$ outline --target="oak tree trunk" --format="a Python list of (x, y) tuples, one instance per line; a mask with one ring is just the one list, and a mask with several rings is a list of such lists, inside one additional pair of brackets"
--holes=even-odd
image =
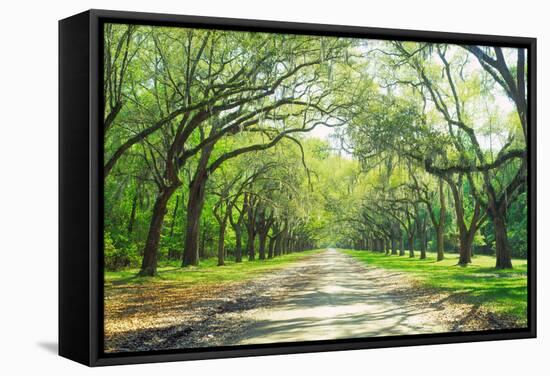
[(225, 254), (225, 250), (224, 246), (226, 225), (227, 218), (223, 218), (222, 223), (220, 225), (218, 243), (218, 248), (217, 252), (218, 258), (218, 266), (223, 266), (224, 264)]
[(511, 254), (508, 243), (507, 230), (506, 219), (504, 215), (497, 215), (493, 217), (493, 221), (495, 233), (496, 253), (496, 268), (503, 269), (512, 268)]
[(128, 234), (130, 234), (133, 232), (133, 228), (135, 220), (137, 205), (138, 193), (138, 189), (136, 189), (136, 191), (134, 195), (132, 203), (132, 207), (129, 219), (128, 228)]
[(248, 259), (249, 261), (254, 260), (255, 260), (255, 236), (254, 232), (249, 230), (248, 232), (247, 247), (247, 251)]
[(198, 243), (199, 237), (200, 219), (205, 197), (205, 188), (208, 177), (207, 172), (207, 164), (213, 148), (213, 144), (209, 144), (203, 149), (193, 178), (190, 184), (187, 209), (186, 233), (184, 245), (183, 259), (182, 266), (198, 265), (199, 261)]
[(177, 212), (179, 203), (179, 199), (180, 195), (176, 196), (176, 200), (172, 217), (172, 219), (170, 231), (170, 238), (172, 238), (174, 230), (175, 222), (176, 222)]
[(268, 247), (268, 254), (267, 258), (270, 259), (274, 257), (274, 248), (276, 240), (276, 237), (271, 237), (269, 238)]
[(235, 262), (238, 263), (242, 262), (242, 239), (241, 230), (239, 226), (235, 227), (234, 226), (235, 234), (236, 247), (235, 250)]
[(411, 257), (411, 258), (415, 256), (414, 253), (414, 235), (409, 235), (408, 238), (409, 253), (409, 257)]
[(443, 226), (440, 221), (440, 225), (436, 227), (436, 232), (437, 252), (437, 261), (442, 261), (444, 258), (444, 226)]
[(472, 254), (471, 250), (473, 242), (473, 237), (468, 233), (461, 233), (459, 237), (459, 260), (458, 264), (462, 266), (466, 266), (467, 264), (471, 263), (471, 254)]
[(420, 237), (420, 259), (426, 259), (426, 241), (427, 237), (425, 229), (424, 228), (421, 232)]
[(199, 261), (199, 244), (200, 218), (202, 210), (204, 204), (205, 186), (206, 181), (202, 179), (194, 179), (191, 184), (189, 194), (186, 217), (186, 232), (184, 246), (184, 255), (182, 266), (198, 265)]
[(162, 228), (166, 212), (167, 204), (170, 198), (179, 186), (175, 184), (169, 187), (165, 187), (159, 192), (154, 205), (153, 211), (143, 255), (142, 263), (139, 275), (144, 276), (151, 276), (155, 275), (157, 266), (158, 251)]
[(259, 259), (261, 260), (265, 260), (266, 256), (265, 251), (266, 242), (267, 238), (267, 233), (263, 232), (265, 231), (260, 231), (259, 234)]
[(437, 248), (437, 261), (442, 261), (444, 258), (444, 231), (445, 227), (446, 207), (444, 192), (444, 184), (443, 179), (439, 178), (439, 194), (440, 204), (439, 221), (436, 226)]

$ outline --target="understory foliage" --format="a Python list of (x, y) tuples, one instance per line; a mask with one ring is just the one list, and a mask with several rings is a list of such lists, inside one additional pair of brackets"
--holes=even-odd
[(437, 252), (437, 260), (443, 260), (447, 252), (459, 253), (459, 264), (467, 265), (476, 254), (494, 255), (496, 268), (512, 268), (512, 257), (527, 258), (527, 171), (526, 154), (527, 118), (525, 50), (420, 43), (115, 24), (106, 24), (104, 60), (104, 195), (104, 267), (110, 271), (139, 266), (141, 276), (155, 275), (159, 261), (197, 267), (201, 259), (216, 257), (219, 267), (228, 262), (272, 258), (289, 253), (329, 246), (379, 251), (387, 254), (425, 258), (427, 250)]

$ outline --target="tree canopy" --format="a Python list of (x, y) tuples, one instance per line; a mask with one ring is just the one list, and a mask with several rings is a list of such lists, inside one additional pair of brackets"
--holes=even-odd
[(356, 39), (349, 38), (117, 24), (104, 25), (104, 104), (105, 266), (111, 270), (139, 264), (142, 275), (155, 275), (158, 260), (179, 260), (182, 266), (198, 265), (200, 258), (216, 257), (221, 267), (229, 257), (233, 260), (273, 258), (286, 253), (329, 246), (372, 250), (424, 258), (427, 250), (435, 250), (440, 261), (446, 252), (458, 252), (460, 265), (467, 265), (476, 252), (495, 255), (496, 268), (512, 268), (512, 257), (525, 257), (527, 248), (527, 127), (526, 60), (524, 49)]

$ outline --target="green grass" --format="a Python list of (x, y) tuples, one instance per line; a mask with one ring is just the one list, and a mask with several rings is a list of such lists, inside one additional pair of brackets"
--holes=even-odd
[(272, 259), (249, 261), (244, 259), (240, 264), (230, 260), (226, 260), (224, 266), (217, 266), (217, 260), (215, 257), (201, 260), (198, 267), (191, 267), (181, 268), (181, 261), (160, 262), (157, 271), (157, 275), (153, 277), (137, 277), (138, 269), (129, 269), (113, 272), (105, 271), (105, 285), (136, 285), (145, 283), (168, 282), (176, 282), (186, 286), (191, 286), (195, 284), (200, 284), (217, 283), (229, 281), (243, 281), (252, 279), (265, 273), (279, 269), (310, 255), (321, 252), (321, 250), (311, 250), (279, 256)]
[(407, 256), (386, 255), (368, 251), (345, 250), (344, 252), (370, 265), (409, 273), (420, 283), (425, 286), (448, 292), (461, 294), (465, 302), (484, 305), (490, 312), (511, 316), (523, 325), (527, 323), (527, 260), (513, 259), (514, 270), (495, 270), (495, 258), (490, 256), (478, 255), (472, 259), (472, 264), (462, 267), (457, 265), (458, 255), (454, 254), (445, 254), (445, 260), (437, 262), (435, 253), (428, 252), (426, 260), (420, 260), (417, 253), (415, 259)]

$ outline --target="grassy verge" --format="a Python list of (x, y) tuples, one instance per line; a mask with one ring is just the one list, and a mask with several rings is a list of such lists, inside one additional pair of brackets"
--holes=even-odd
[(271, 259), (250, 261), (244, 260), (240, 263), (236, 263), (230, 260), (226, 260), (226, 266), (217, 266), (217, 258), (212, 258), (201, 260), (199, 267), (190, 267), (184, 268), (180, 267), (182, 261), (161, 262), (157, 270), (157, 275), (153, 277), (137, 277), (138, 269), (129, 269), (121, 271), (111, 272), (105, 272), (105, 287), (117, 285), (134, 285), (150, 283), (175, 282), (189, 287), (198, 284), (218, 283), (228, 281), (243, 281), (252, 279), (268, 272), (283, 268), (294, 262), (298, 261), (308, 256), (321, 252), (321, 250), (312, 250), (284, 255)]
[(481, 304), (492, 313), (510, 316), (517, 320), (520, 325), (526, 324), (527, 302), (527, 260), (513, 259), (514, 270), (496, 270), (494, 257), (479, 255), (472, 258), (472, 264), (466, 267), (457, 266), (458, 256), (453, 254), (447, 254), (445, 260), (437, 262), (435, 253), (427, 253), (427, 259), (423, 260), (406, 256), (387, 256), (383, 254), (366, 251), (343, 250), (348, 254), (369, 265), (410, 273), (419, 283), (427, 287), (462, 295), (461, 296), (466, 303)]

